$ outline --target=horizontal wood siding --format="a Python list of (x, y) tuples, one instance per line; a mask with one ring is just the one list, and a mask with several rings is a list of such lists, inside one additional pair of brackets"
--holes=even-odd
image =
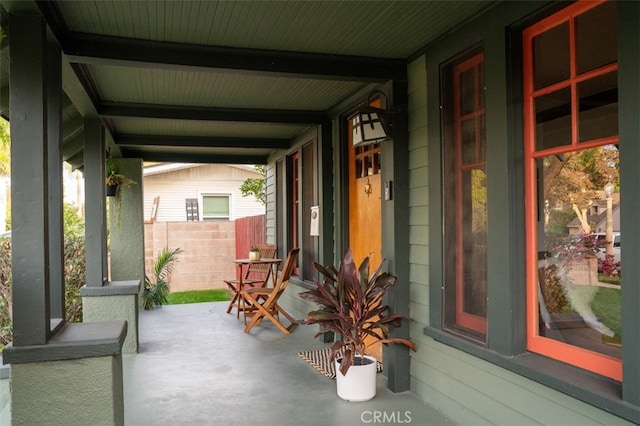
[(258, 173), (248, 170), (222, 164), (205, 164), (174, 171), (151, 175), (144, 177), (144, 220), (150, 220), (154, 197), (159, 197), (159, 201), (156, 220), (161, 222), (170, 221), (186, 221), (185, 199), (190, 198), (198, 199), (200, 214), (202, 214), (202, 195), (226, 195), (230, 197), (230, 221), (242, 217), (264, 214), (266, 208), (253, 197), (243, 197), (239, 189), (245, 179), (260, 177)]
[(269, 244), (277, 244), (277, 237), (276, 233), (277, 229), (276, 222), (276, 176), (275, 163), (271, 162), (267, 167), (266, 172), (265, 185), (267, 203), (266, 204), (265, 233), (265, 242)]
[[(309, 302), (298, 296), (300, 292), (306, 291), (306, 289), (299, 285), (293, 282), (291, 282), (287, 287), (279, 300), (279, 304), (284, 307), (284, 309), (296, 319), (303, 320), (307, 313), (313, 310), (317, 310), (318, 305), (312, 302)], [(305, 325), (314, 327), (317, 329), (318, 325)]]

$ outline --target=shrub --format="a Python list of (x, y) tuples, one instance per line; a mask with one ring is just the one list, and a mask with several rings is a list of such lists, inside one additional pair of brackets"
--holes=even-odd
[(545, 305), (549, 313), (561, 313), (569, 303), (569, 301), (557, 274), (558, 272), (556, 265), (550, 265), (540, 270), (545, 274), (542, 281), (542, 292)]
[(86, 282), (85, 243), (84, 236), (75, 236), (70, 235), (65, 236), (64, 253), (65, 296), (65, 308), (67, 321), (74, 322), (81, 322), (83, 318), (82, 305), (82, 300), (80, 296), (80, 289)]
[(615, 261), (614, 255), (606, 254), (604, 259), (598, 259), (598, 270), (602, 272), (605, 276), (612, 277), (621, 277), (621, 261)]
[[(64, 248), (65, 301), (65, 315), (68, 322), (82, 322), (82, 301), (78, 290), (85, 284), (85, 246), (84, 235), (65, 235)], [(12, 281), (11, 272), (11, 238), (0, 239), (0, 343), (2, 347), (12, 341), (12, 310), (11, 285)]]
[(4, 238), (0, 240), (0, 346), (4, 346), (12, 341), (12, 326), (11, 281), (11, 239)]

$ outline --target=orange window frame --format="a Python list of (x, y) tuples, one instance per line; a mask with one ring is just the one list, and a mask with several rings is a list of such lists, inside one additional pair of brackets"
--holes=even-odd
[[(300, 247), (299, 238), (300, 233), (299, 228), (300, 191), (299, 160), (299, 153), (296, 152), (289, 157), (291, 170), (291, 187), (290, 210), (290, 235), (289, 240), (291, 249)], [(293, 273), (295, 275), (300, 275), (299, 263), (296, 259), (296, 264)]]
[(299, 248), (299, 231), (298, 227), (299, 199), (299, 158), (299, 154), (297, 153), (290, 156), (291, 164), (291, 206), (290, 204), (291, 212), (291, 240), (290, 238), (291, 248)]
[[(485, 157), (481, 151), (483, 147), (480, 122), (485, 113), (485, 107), (480, 103), (481, 95), (478, 91), (474, 92), (474, 107), (471, 113), (462, 114), (460, 106), (461, 97), (460, 76), (465, 72), (471, 69), (477, 69), (484, 61), (484, 54), (481, 52), (454, 66), (453, 73), (454, 120), (455, 168), (455, 181), (456, 219), (457, 230), (455, 243), (456, 251), (456, 271), (455, 275), (456, 297), (456, 324), (479, 333), (486, 334), (487, 318), (465, 312), (464, 267), (465, 263), (464, 252), (463, 231), (464, 213), (462, 207), (464, 203), (463, 184), (463, 172), (484, 168), (486, 164)], [(461, 130), (463, 122), (474, 119), (476, 132), (475, 149), (475, 161), (464, 163), (462, 148), (463, 143)], [(477, 70), (474, 74), (475, 82), (474, 87), (482, 91), (481, 81), (478, 81), (480, 74)]]
[[(618, 144), (618, 136), (578, 143), (578, 125), (577, 84), (593, 77), (611, 72), (617, 69), (617, 62), (577, 76), (575, 62), (575, 17), (603, 3), (605, 1), (579, 1), (524, 30), (523, 36), (524, 105), (525, 175), (525, 212), (526, 229), (533, 232), (526, 232), (526, 267), (527, 287), (526, 294), (527, 328), (527, 346), (529, 350), (619, 381), (622, 381), (622, 360), (540, 336), (538, 328), (539, 312), (538, 305), (538, 249), (537, 232), (533, 231), (537, 228), (537, 198), (536, 161), (542, 157), (574, 150), (592, 148), (609, 144)], [(533, 85), (533, 60), (532, 41), (534, 37), (550, 29), (569, 21), (570, 65), (570, 79), (536, 90)], [(571, 145), (535, 151), (535, 112), (534, 101), (537, 97), (556, 90), (563, 87), (571, 87)]]

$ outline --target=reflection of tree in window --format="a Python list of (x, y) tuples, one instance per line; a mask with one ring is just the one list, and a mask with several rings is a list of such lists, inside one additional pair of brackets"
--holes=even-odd
[(618, 179), (619, 158), (617, 148), (613, 146), (606, 146), (586, 150), (569, 152), (559, 155), (546, 156), (542, 159), (544, 191), (544, 199), (554, 208), (549, 212), (563, 210), (570, 208), (581, 223), (582, 228), (585, 233), (592, 232), (588, 218), (589, 208), (594, 199), (601, 198), (602, 189), (609, 182), (617, 185)]

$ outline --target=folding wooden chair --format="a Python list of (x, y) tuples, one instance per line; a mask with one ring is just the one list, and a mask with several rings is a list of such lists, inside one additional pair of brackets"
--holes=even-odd
[[(280, 297), (286, 288), (296, 265), (299, 248), (291, 249), (286, 259), (282, 270), (273, 288), (260, 288), (256, 287), (243, 290), (240, 297), (244, 300), (247, 305), (243, 311), (245, 318), (245, 323), (248, 316), (252, 318), (245, 328), (245, 333), (249, 333), (253, 326), (260, 323), (265, 317), (273, 322), (284, 334), (290, 334), (291, 330), (297, 326), (295, 319), (288, 314), (278, 303)], [(289, 319), (290, 325), (286, 328), (280, 321), (279, 313)]]
[[(234, 306), (238, 308), (237, 316), (239, 319), (240, 310), (244, 308), (240, 294), (241, 291), (252, 287), (261, 287), (266, 286), (271, 274), (271, 264), (250, 264), (246, 269), (242, 282), (242, 288), (240, 288), (240, 279), (235, 279), (225, 280), (225, 282), (234, 295), (227, 309), (227, 313), (230, 313)], [(275, 258), (277, 251), (277, 245), (267, 245), (264, 244), (255, 246), (259, 249), (262, 258), (268, 259)]]

